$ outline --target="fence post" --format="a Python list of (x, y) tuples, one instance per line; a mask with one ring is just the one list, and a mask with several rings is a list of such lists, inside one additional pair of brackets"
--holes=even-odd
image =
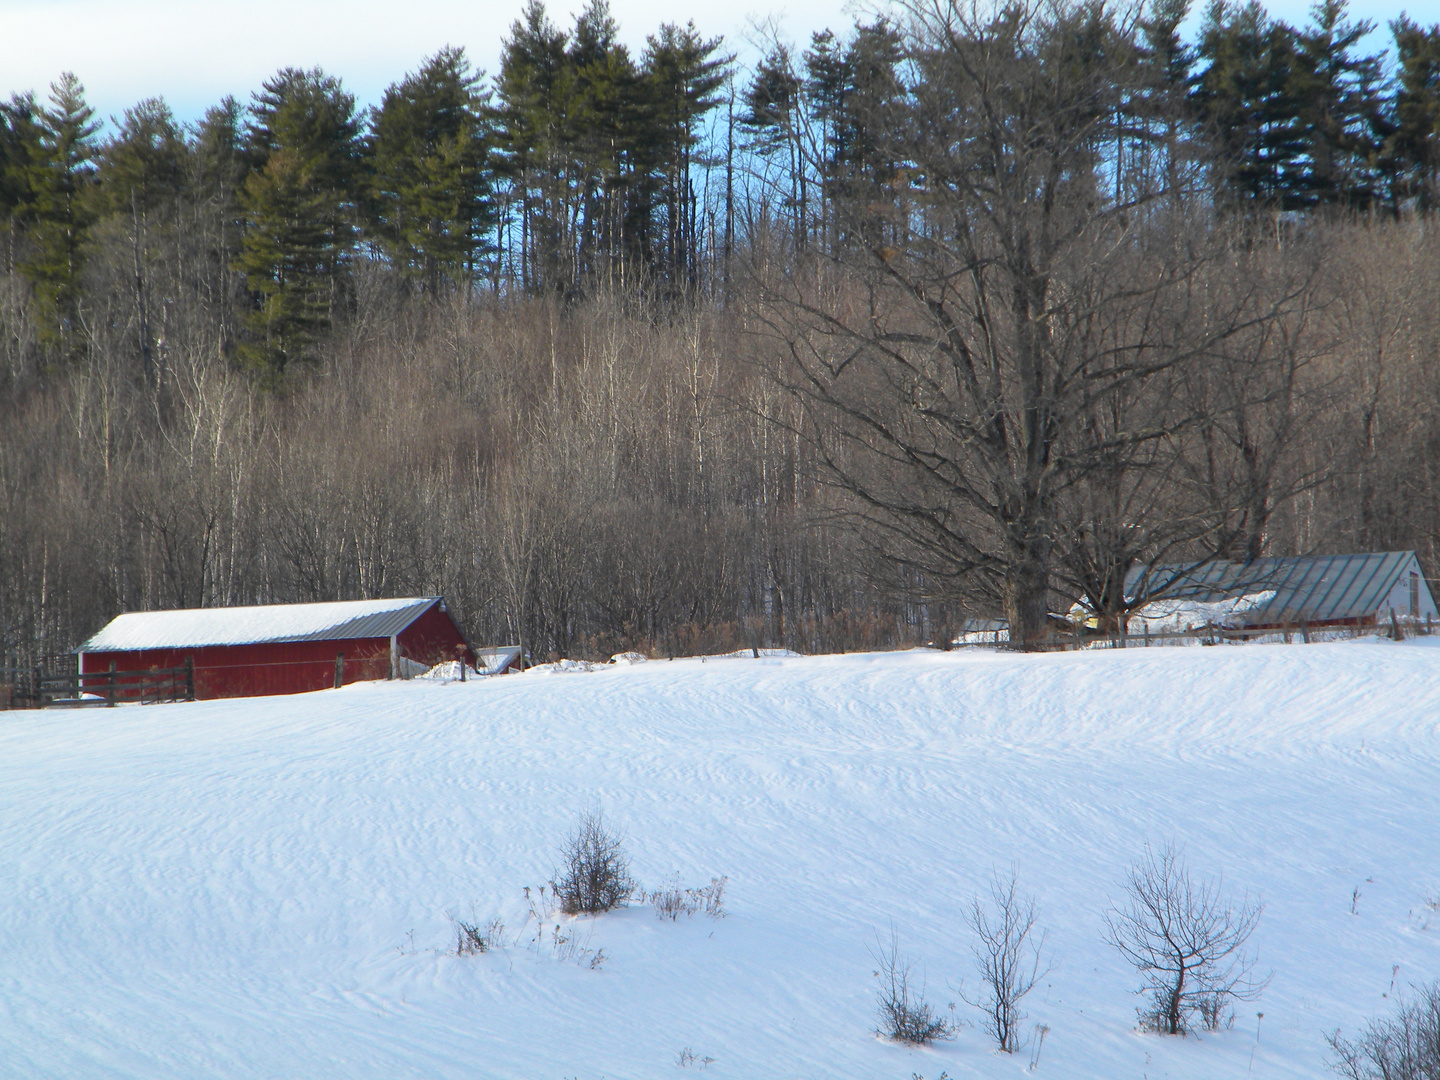
[(116, 703), (116, 675), (117, 665), (116, 661), (112, 659), (109, 664), (107, 680), (106, 699), (107, 707), (113, 707)]
[(1309, 644), (1310, 640), (1308, 632), (1308, 627), (1306, 619), (1302, 617), (1299, 622), (1300, 630), (1303, 644)]
[(466, 647), (464, 644), (456, 644), (454, 649), (460, 672), (460, 680), (462, 683), (467, 681), (466, 663), (465, 659)]
[(187, 700), (194, 701), (195, 697), (193, 669), (193, 657), (187, 656), (185, 662), (185, 671)]
[(1391, 607), (1390, 614), (1392, 633), (1392, 640), (1398, 642), (1403, 640), (1403, 635), (1398, 625), (1398, 620), (1395, 610)]
[(344, 652), (342, 651), (337, 653), (335, 661), (334, 672), (333, 688), (338, 689), (343, 686), (344, 668)]
[(34, 700), (36, 708), (44, 708), (46, 705), (40, 665), (35, 665), (32, 670), (31, 677), (32, 700)]

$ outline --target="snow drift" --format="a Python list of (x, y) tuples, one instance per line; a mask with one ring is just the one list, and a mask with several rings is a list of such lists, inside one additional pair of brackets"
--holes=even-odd
[[(1400, 988), (1440, 976), (1440, 769), (1440, 648), (1373, 641), (1341, 644), (1135, 650), (1020, 657), (984, 651), (807, 658), (753, 657), (605, 665), (595, 672), (362, 685), (298, 697), (0, 715), (0, 1075), (31, 1078), (640, 1078), (672, 1076), (850, 1078), (1020, 1077), (1030, 1057), (996, 1054), (973, 1025), (951, 1042), (914, 1050), (875, 1038), (873, 946), (893, 928), (937, 1007), (974, 1023), (957, 990), (975, 986), (962, 910), (995, 869), (1016, 868), (1022, 889), (1036, 894), (1056, 968), (1026, 1003), (1026, 1032), (1049, 1028), (1035, 1075), (1065, 1078), (1323, 1077), (1327, 1033), (1389, 1008)], [(1254, 942), (1274, 981), (1228, 1030), (1178, 1041), (1135, 1031), (1136, 979), (1103, 942), (1103, 912), (1144, 843), (1181, 843), (1191, 867), (1266, 903)], [(725, 879), (725, 918), (662, 920), (640, 907), (583, 920), (529, 912), (579, 811), (596, 806), (627, 833), (633, 873), (647, 887)], [(508, 947), (459, 958), (448, 913), (480, 926), (502, 921)]]

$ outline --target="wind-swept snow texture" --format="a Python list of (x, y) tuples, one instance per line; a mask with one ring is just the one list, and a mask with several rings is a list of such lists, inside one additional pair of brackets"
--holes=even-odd
[[(636, 663), (587, 672), (361, 685), (306, 696), (0, 715), (0, 1073), (8, 1078), (615, 1079), (689, 1075), (741, 1078), (1043, 1077), (1106, 1080), (1324, 1077), (1327, 1034), (1392, 1007), (1397, 991), (1440, 974), (1440, 827), (1440, 647), (1377, 642), (1113, 651), (1025, 657), (983, 651)], [(1226, 891), (1259, 893), (1266, 906), (1254, 943), (1273, 980), (1259, 1003), (1241, 1005), (1233, 1029), (1180, 1040), (1135, 1031), (1136, 977), (1103, 942), (1103, 910), (1145, 842), (1181, 844), (1193, 871), (1223, 875)], [(958, 992), (977, 993), (963, 908), (993, 872), (1013, 867), (1037, 900), (1056, 967), (1026, 1002), (1025, 1035), (1048, 1026), (1039, 1061), (994, 1052), (976, 1025), (935, 1048), (911, 1049), (876, 1038), (874, 948), (892, 929), (940, 1009), (977, 1022)], [(521, 889), (547, 881), (578, 813), (594, 806), (627, 833), (635, 876), (648, 887), (728, 876), (725, 919), (658, 920), (645, 908), (547, 925), (547, 944), (457, 958), (446, 910), (480, 925), (499, 915), (513, 937), (534, 937)], [(608, 959), (597, 970), (553, 955), (554, 926)]]

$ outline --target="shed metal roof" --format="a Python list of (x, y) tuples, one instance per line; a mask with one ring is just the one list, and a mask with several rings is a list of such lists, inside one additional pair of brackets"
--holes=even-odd
[(1245, 624), (1257, 626), (1345, 620), (1375, 615), (1398, 584), (1408, 583), (1408, 574), (1420, 575), (1421, 601), (1428, 611), (1435, 607), (1414, 551), (1325, 556), (1269, 558), (1248, 563), (1210, 562), (1195, 566), (1162, 566), (1149, 569), (1137, 568), (1127, 577), (1126, 592), (1132, 598), (1147, 590), (1156, 598), (1179, 598), (1211, 603), (1238, 596), (1273, 591), (1275, 596), (1245, 612)]
[(81, 652), (113, 651), (390, 637), (401, 632), (441, 598), (427, 597), (122, 613), (77, 649)]
[(477, 650), (476, 655), (479, 662), (479, 669), (481, 674), (500, 674), (510, 669), (520, 657), (522, 650), (521, 646), (503, 646)]

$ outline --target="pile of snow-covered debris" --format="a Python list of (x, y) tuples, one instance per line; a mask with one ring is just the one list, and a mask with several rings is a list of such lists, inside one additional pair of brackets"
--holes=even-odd
[(1240, 629), (1246, 624), (1246, 614), (1269, 603), (1275, 596), (1274, 589), (1227, 598), (1212, 603), (1186, 599), (1169, 599), (1153, 601), (1131, 614), (1128, 629), (1131, 634), (1148, 632), (1155, 633), (1196, 631), (1209, 628)]
[(462, 661), (455, 660), (437, 664), (415, 677), (440, 682), (458, 681), (464, 678), (476, 678), (482, 674), (477, 669), (470, 665), (464, 664), (462, 673)]
[(567, 674), (592, 672), (614, 667), (626, 667), (647, 662), (648, 658), (639, 652), (615, 653), (608, 662), (566, 659), (562, 659), (544, 664), (535, 665), (527, 669), (527, 673), (546, 674)]

